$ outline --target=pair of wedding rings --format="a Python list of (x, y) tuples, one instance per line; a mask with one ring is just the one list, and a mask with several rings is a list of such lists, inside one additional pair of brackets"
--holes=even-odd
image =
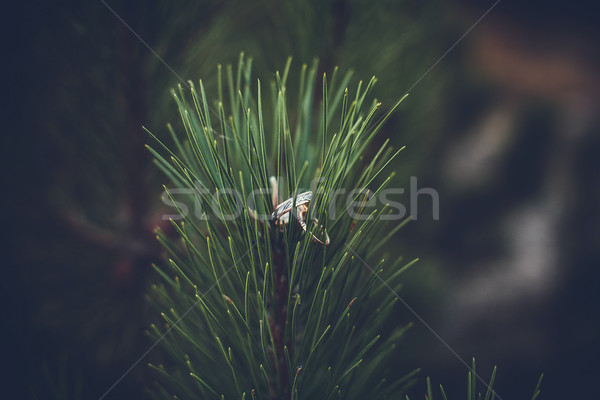
[[(304, 231), (307, 232), (306, 216), (312, 196), (312, 192), (308, 191), (297, 195), (295, 200), (292, 198), (288, 199), (277, 206), (271, 216), (271, 218), (276, 224), (281, 223), (285, 224), (289, 223), (291, 213), (295, 203), (295, 211), (296, 218)], [(325, 233), (325, 242), (310, 232), (312, 241), (322, 246), (325, 245), (329, 245), (330, 239), (327, 233)], [(318, 220), (314, 219), (314, 224), (318, 226)]]

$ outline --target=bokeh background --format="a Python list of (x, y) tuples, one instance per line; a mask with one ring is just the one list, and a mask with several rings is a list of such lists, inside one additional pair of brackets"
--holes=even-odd
[[(407, 149), (393, 166), (405, 188), (411, 175), (418, 177), (419, 187), (434, 187), (440, 195), (440, 219), (435, 221), (425, 195), (417, 219), (398, 235), (390, 250), (392, 256), (419, 257), (422, 262), (407, 274), (402, 297), (467, 362), (475, 356), (481, 376), (487, 380), (493, 365), (498, 365), (497, 392), (504, 399), (529, 399), (540, 373), (545, 374), (541, 398), (598, 398), (600, 318), (600, 161), (600, 89), (597, 10), (591, 0), (574, 4), (558, 1), (501, 2), (428, 73), (423, 75), (494, 3), (481, 1), (376, 1), (338, 0), (316, 1), (194, 1), (130, 2), (113, 0), (105, 2), (29, 2), (6, 9), (3, 30), (5, 68), (2, 145), (3, 220), (1, 298), (4, 374), (0, 393), (3, 398), (98, 399), (151, 344), (143, 333), (151, 318), (143, 296), (156, 277), (149, 266), (162, 255), (151, 230), (161, 222), (160, 187), (167, 180), (156, 171), (144, 146), (148, 139), (141, 126), (162, 134), (165, 123), (178, 118), (168, 90), (183, 79), (204, 79), (209, 88), (215, 84), (216, 64), (235, 63), (241, 50), (253, 57), (256, 73), (267, 81), (291, 54), (296, 69), (318, 56), (321, 71), (353, 68), (357, 79), (380, 78), (375, 93), (388, 108), (419, 80), (381, 135)], [(444, 385), (450, 399), (466, 396), (466, 367), (424, 326), (418, 322), (406, 339), (405, 356), (394, 366), (400, 373), (421, 366), (421, 380), (411, 393), (423, 399), (425, 376)], [(142, 361), (106, 398), (142, 399), (152, 377)], [(399, 325), (416, 319), (407, 309), (396, 315)], [(142, 39), (167, 63), (168, 68), (142, 43)]]

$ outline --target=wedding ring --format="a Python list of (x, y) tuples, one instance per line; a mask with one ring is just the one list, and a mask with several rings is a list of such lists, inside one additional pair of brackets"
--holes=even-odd
[[(271, 215), (271, 218), (276, 221), (282, 218), (284, 223), (289, 222), (289, 215), (285, 215), (290, 212), (293, 206), (293, 198), (290, 198), (285, 201), (277, 206), (275, 210)], [(296, 200), (296, 207), (307, 204), (309, 203), (312, 197), (312, 192), (308, 191), (297, 195)]]
[[(307, 191), (296, 196), (295, 207), (296, 205), (296, 217), (303, 230), (307, 233), (307, 227), (305, 219), (305, 216), (308, 211), (308, 204), (310, 203), (312, 196), (312, 191)], [(271, 215), (271, 219), (276, 223), (280, 222), (285, 224), (289, 223), (290, 217), (290, 213), (294, 205), (293, 198), (290, 198), (277, 206)], [(330, 244), (330, 239), (327, 233), (325, 233), (325, 243), (311, 232), (311, 237), (312, 241), (322, 246)], [(318, 222), (316, 219), (312, 222), (318, 226)]]

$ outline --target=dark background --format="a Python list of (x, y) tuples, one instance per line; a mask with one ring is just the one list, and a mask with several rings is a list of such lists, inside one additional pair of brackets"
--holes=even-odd
[[(102, 2), (29, 2), (3, 10), (4, 97), (2, 134), (3, 216), (1, 300), (4, 378), (0, 393), (5, 398), (98, 399), (151, 344), (142, 333), (151, 319), (143, 295), (156, 278), (149, 265), (161, 256), (151, 230), (161, 223), (160, 187), (167, 180), (156, 171), (144, 146), (147, 141), (142, 125), (164, 135), (164, 123), (177, 119), (168, 90), (183, 79), (204, 79), (210, 89), (215, 83), (216, 64), (235, 63), (241, 50), (254, 58), (255, 72), (268, 81), (290, 54), (294, 59), (293, 78), (301, 64), (319, 56), (322, 70), (354, 68), (357, 79), (380, 78), (375, 94), (390, 108), (493, 3), (476, 1), (282, 1), (127, 2), (114, 0), (106, 3), (170, 66), (169, 70)], [(402, 296), (467, 363), (475, 356), (483, 379), (488, 379), (492, 366), (498, 364), (497, 393), (504, 399), (529, 399), (540, 373), (545, 374), (541, 398), (597, 398), (600, 274), (600, 175), (598, 14), (593, 2), (528, 1), (524, 6), (503, 0), (420, 82), (380, 135), (408, 148), (394, 165), (400, 186), (416, 175), (420, 187), (434, 187), (440, 195), (440, 220), (434, 222), (427, 197), (422, 195), (418, 219), (398, 235), (389, 253), (423, 260), (407, 276)], [(422, 324), (417, 323), (406, 339), (406, 355), (396, 366), (400, 373), (421, 366), (421, 381), (412, 391), (414, 398), (423, 398), (425, 375), (444, 385), (450, 398), (465, 397), (467, 368)], [(142, 398), (151, 378), (143, 360), (106, 398)], [(397, 314), (399, 325), (416, 318), (405, 309)]]

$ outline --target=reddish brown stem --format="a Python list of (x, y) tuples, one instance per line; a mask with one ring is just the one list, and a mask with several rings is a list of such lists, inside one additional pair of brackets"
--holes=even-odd
[[(270, 325), (274, 336), (275, 347), (274, 352), (274, 357), (277, 357), (278, 373), (280, 393), (280, 399), (285, 400), (290, 399), (289, 374), (284, 353), (284, 346), (286, 346), (285, 333), (287, 322), (287, 315), (289, 286), (287, 262), (285, 252), (280, 243), (273, 243), (274, 254), (273, 255), (273, 266), (275, 286), (275, 303), (271, 307)], [(272, 382), (271, 392), (277, 393), (274, 383)], [(288, 352), (290, 348), (288, 344)]]

